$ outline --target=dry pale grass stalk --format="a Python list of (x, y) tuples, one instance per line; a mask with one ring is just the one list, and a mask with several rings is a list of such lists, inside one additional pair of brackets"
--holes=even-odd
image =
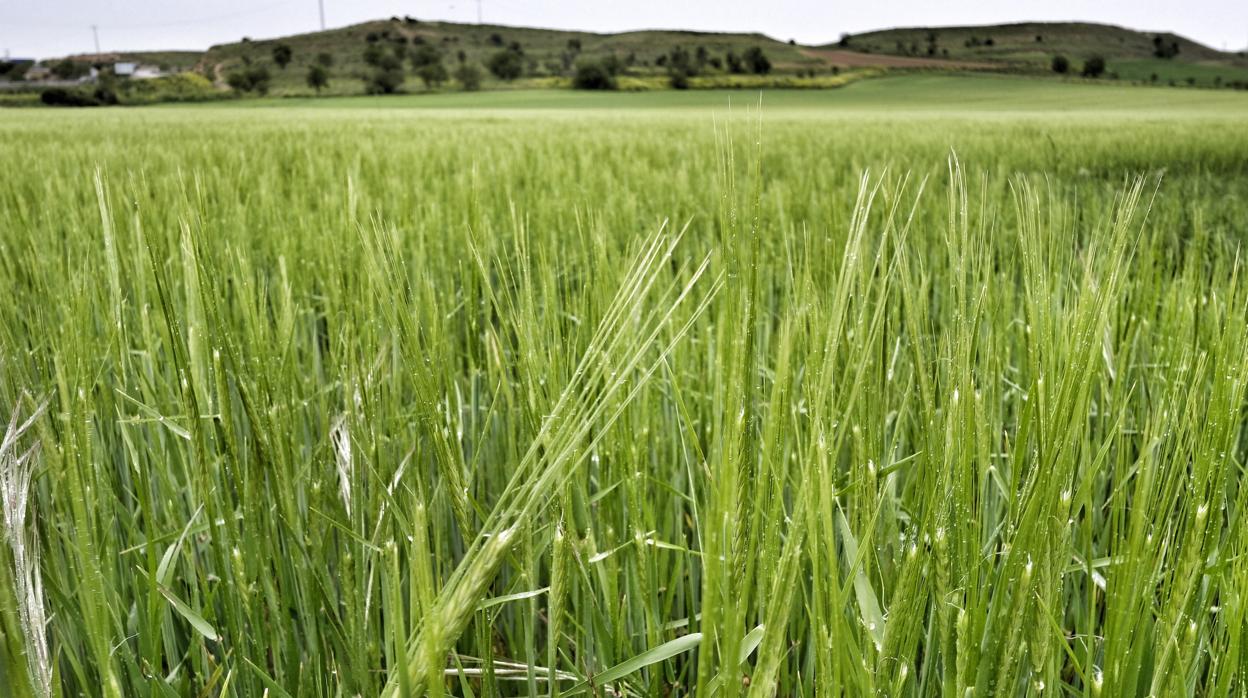
[(331, 430), (331, 439), (334, 445), (340, 493), (348, 518), (351, 514), (351, 492), (354, 467), (353, 469), (351, 438), (345, 413), (335, 420)]
[(52, 673), (46, 635), (46, 617), (43, 601), (42, 578), (40, 572), (38, 538), (26, 527), (31, 478), (38, 452), (38, 443), (23, 452), (19, 452), (18, 444), (21, 437), (43, 411), (46, 403), (38, 408), (24, 423), (18, 424), (19, 410), (14, 411), (0, 447), (0, 493), (4, 500), (3, 518), (6, 538), (12, 551), (15, 585), (18, 598), (18, 611), (25, 642), (30, 679), (38, 695), (47, 697), (52, 695), (51, 683)]

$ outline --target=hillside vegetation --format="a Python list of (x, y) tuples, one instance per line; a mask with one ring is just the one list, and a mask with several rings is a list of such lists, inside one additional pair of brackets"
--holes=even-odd
[(426, 21), (411, 17), (394, 17), (326, 31), (216, 45), (201, 54), (190, 52), (125, 53), (74, 57), (78, 61), (125, 60), (157, 64), (168, 70), (195, 70), (211, 80), (222, 93), (289, 96), (489, 89), (566, 88), (644, 90), (671, 88), (831, 88), (894, 71), (1005, 72), (1038, 76), (1066, 75), (1168, 85), (1248, 88), (1248, 56), (1218, 51), (1175, 34), (1141, 32), (1114, 26), (1082, 23), (1030, 23), (990, 26), (892, 29), (845, 36), (832, 45), (804, 46), (759, 34), (656, 30), (608, 34), (496, 25)]
[[(831, 67), (797, 47), (759, 34), (730, 34), (676, 31), (643, 31), (608, 34), (490, 25), (463, 24), (398, 18), (359, 24), (339, 29), (264, 40), (246, 40), (210, 48), (200, 59), (199, 69), (221, 76), (250, 64), (271, 63), (274, 48), (288, 45), (293, 56), (289, 66), (270, 68), (274, 93), (306, 92), (305, 74), (325, 54), (329, 55), (329, 91), (356, 91), (376, 68), (365, 60), (371, 44), (402, 56), (410, 87), (421, 85), (410, 56), (416, 51), (432, 49), (448, 70), (448, 80), (461, 64), (478, 68), (484, 81), (494, 86), (526, 87), (572, 77), (578, 64), (609, 59), (617, 64), (618, 70), (636, 76), (668, 76), (672, 52), (685, 51), (694, 74), (732, 74), (729, 54), (739, 59), (752, 48), (762, 49), (775, 73), (793, 73), (814, 70), (832, 74)], [(507, 51), (519, 54), (520, 75), (510, 80), (499, 78), (488, 69), (492, 58)]]
[[(249, 40), (212, 47), (200, 60), (200, 67), (219, 77), (248, 63), (270, 63), (274, 47), (290, 46), (293, 61), (285, 68), (271, 71), (273, 91), (279, 94), (307, 92), (305, 74), (323, 53), (332, 56), (329, 92), (357, 92), (372, 68), (364, 59), (370, 43), (404, 47), (405, 56), (417, 47), (432, 47), (452, 75), (457, 65), (477, 66), (486, 82), (494, 86), (537, 87), (565, 84), (583, 61), (615, 61), (621, 72), (634, 77), (666, 77), (673, 53), (687, 51), (694, 72), (706, 76), (732, 74), (729, 55), (739, 58), (754, 46), (766, 53), (773, 74), (829, 75), (860, 69), (907, 70), (994, 70), (1049, 74), (1054, 56), (1067, 56), (1076, 74), (1086, 58), (1100, 54), (1108, 60), (1107, 77), (1141, 81), (1212, 86), (1248, 80), (1248, 57), (1218, 51), (1175, 34), (1141, 32), (1114, 26), (1083, 23), (1028, 23), (996, 26), (892, 29), (844, 37), (837, 44), (815, 47), (796, 45), (762, 35), (681, 31), (642, 31), (611, 34), (429, 21), (398, 17), (333, 30), (266, 40)], [(517, 47), (522, 55), (520, 76), (513, 80), (499, 80), (486, 68), (494, 55)], [(421, 82), (412, 74), (407, 81), (414, 87)]]
[(1076, 72), (1086, 59), (1098, 55), (1106, 58), (1108, 75), (1122, 79), (1151, 81), (1154, 72), (1160, 81), (1195, 79), (1198, 84), (1213, 84), (1220, 77), (1222, 82), (1248, 78), (1248, 57), (1243, 53), (1222, 52), (1173, 33), (1138, 31), (1117, 26), (1087, 23), (1020, 23), (1016, 24), (981, 26), (897, 28), (843, 36), (837, 43), (823, 48), (837, 48), (866, 53), (913, 57), (930, 57), (992, 64), (1013, 71), (1048, 71), (1055, 56), (1067, 57)]

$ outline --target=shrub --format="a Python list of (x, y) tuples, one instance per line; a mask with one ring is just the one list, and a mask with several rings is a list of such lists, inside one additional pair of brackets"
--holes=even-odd
[(395, 56), (388, 54), (381, 58), (375, 66), (374, 71), (365, 78), (365, 89), (368, 94), (390, 94), (396, 92), (403, 84), (405, 77), (401, 61)]
[(1096, 55), (1087, 59), (1084, 63), (1082, 71), (1082, 76), (1094, 78), (1101, 76), (1105, 72), (1106, 66), (1105, 60), (1102, 56)]
[(1154, 47), (1153, 56), (1164, 59), (1170, 59), (1179, 54), (1179, 45), (1177, 41), (1167, 41), (1163, 36), (1159, 35), (1153, 37), (1153, 43)]
[(290, 46), (285, 44), (278, 44), (272, 48), (272, 57), (275, 62), (283, 71), (292, 60), (293, 56), (293, 52)]
[(725, 60), (729, 72), (733, 74), (743, 74), (745, 71), (741, 58), (731, 51), (728, 51), (725, 55)]
[(128, 81), (121, 83), (121, 95), (113, 94), (106, 80), (95, 90), (95, 97), (103, 103), (117, 103), (118, 99), (126, 104), (144, 104), (166, 102), (192, 102), (212, 100), (220, 98), (221, 94), (214, 86), (212, 81), (200, 74), (192, 72), (185, 72), (148, 80)]
[(256, 65), (249, 68), (248, 72), (253, 90), (259, 94), (264, 96), (268, 92), (271, 80), (270, 74), (267, 68), (261, 65)]
[(669, 78), (669, 86), (674, 89), (681, 90), (689, 89), (689, 78), (684, 72), (672, 72)]
[(316, 57), (316, 62), (317, 64), (326, 68), (332, 67), (334, 63), (334, 56), (328, 52), (321, 52)]
[(767, 74), (771, 71), (771, 63), (760, 47), (755, 46), (749, 48), (744, 52), (742, 57), (745, 64), (751, 73), (762, 75)]
[(42, 103), (49, 106), (62, 106), (77, 107), (100, 106), (101, 102), (92, 95), (79, 90), (60, 88), (53, 87), (42, 91), (40, 98)]
[(582, 61), (577, 64), (572, 83), (574, 88), (585, 90), (612, 90), (617, 88), (615, 78), (604, 64), (600, 61)]
[(481, 70), (474, 65), (463, 63), (455, 72), (455, 80), (460, 84), (460, 88), (465, 91), (475, 91), (480, 89), (482, 79)]
[(255, 92), (262, 95), (267, 93), (271, 79), (268, 69), (261, 65), (248, 65), (242, 69), (229, 73), (226, 78), (227, 84), (237, 92)]
[(389, 51), (376, 44), (371, 44), (365, 49), (364, 59), (367, 64), (373, 67), (373, 71), (364, 77), (365, 91), (369, 94), (389, 94), (398, 90), (402, 85), (405, 79), (403, 67), (403, 49), (395, 47), (394, 51)]
[(688, 51), (679, 45), (670, 50), (667, 56), (666, 64), (669, 74), (683, 73), (687, 76), (696, 75), (698, 72)]
[(1051, 65), (1052, 71), (1059, 74), (1066, 74), (1069, 70), (1069, 61), (1064, 55), (1057, 55), (1053, 57)]
[(617, 76), (624, 72), (625, 68), (624, 62), (614, 52), (601, 59), (601, 63), (611, 76)]
[(418, 46), (411, 51), (410, 60), (414, 69), (418, 70), (423, 67), (437, 63), (440, 64), (442, 59), (440, 52), (433, 45), (424, 44)]
[(363, 61), (368, 65), (375, 67), (379, 65), (386, 55), (385, 49), (376, 44), (369, 44), (366, 48), (363, 55)]
[(446, 81), (449, 77), (448, 72), (440, 60), (436, 62), (425, 64), (415, 71), (417, 76), (421, 78), (427, 88), (437, 87)]
[(365, 90), (367, 94), (391, 94), (397, 92), (405, 80), (402, 70), (382, 69), (377, 69), (365, 79)]
[(307, 85), (312, 88), (318, 93), (329, 84), (329, 73), (326, 67), (318, 63), (309, 67), (306, 79)]
[(101, 105), (116, 105), (120, 103), (118, 96), (110, 86), (106, 85), (99, 85), (91, 93), (93, 98)]
[(71, 80), (85, 75), (88, 71), (88, 66), (80, 62), (64, 59), (54, 64), (52, 68), (52, 73), (57, 77), (63, 80)]
[(523, 72), (523, 56), (510, 48), (493, 54), (488, 60), (487, 67), (495, 76), (504, 81), (511, 81), (521, 76)]
[(40, 100), (43, 104), (51, 106), (87, 107), (107, 105), (115, 105), (119, 103), (118, 97), (111, 88), (105, 85), (101, 85), (92, 90), (84, 89), (50, 88), (45, 90), (40, 94)]

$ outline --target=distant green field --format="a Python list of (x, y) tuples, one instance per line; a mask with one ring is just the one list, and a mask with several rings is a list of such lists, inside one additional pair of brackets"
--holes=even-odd
[(1146, 118), (1180, 114), (1202, 118), (1241, 116), (1248, 107), (1248, 93), (1231, 91), (1157, 89), (1101, 82), (1093, 84), (1077, 80), (1019, 78), (999, 76), (966, 76), (937, 73), (865, 80), (833, 90), (700, 90), (621, 93), (562, 90), (505, 90), (474, 93), (452, 93), (320, 98), (275, 98), (206, 104), (205, 108), (216, 109), (281, 107), (332, 109), (540, 110), (589, 111), (714, 110), (757, 105), (761, 99), (765, 114), (835, 115), (840, 112), (868, 110), (901, 113), (932, 113), (950, 115), (1107, 112), (1122, 118)]
[(748, 697), (1233, 696), (1248, 690), (1248, 282), (1248, 95), (1224, 91), (1094, 85), (1072, 81), (917, 75), (857, 83), (839, 90), (762, 93), (744, 91), (605, 94), (551, 91), (243, 101), (206, 105), (6, 111), (0, 123), (0, 416), (0, 694), (3, 698), (542, 696)]

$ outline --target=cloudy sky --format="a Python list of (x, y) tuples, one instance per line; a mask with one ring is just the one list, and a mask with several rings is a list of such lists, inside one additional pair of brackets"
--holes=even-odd
[[(809, 43), (832, 42), (842, 33), (905, 25), (981, 24), (1033, 20), (1076, 20), (1114, 23), (1138, 29), (1174, 31), (1217, 48), (1239, 50), (1248, 47), (1248, 0), (1005, 0), (872, 0), (856, 2), (809, 0), (479, 0), (481, 15), (490, 23), (601, 31), (659, 28), (680, 28), (718, 31), (760, 31), (777, 38)], [(93, 24), (97, 27), (101, 50), (203, 49), (212, 44), (237, 40), (245, 35), (258, 39), (319, 29), (318, 0), (219, 0), (191, 2), (187, 0), (0, 0), (0, 53), (18, 57), (49, 57), (94, 50)], [(401, 1), (397, 0), (323, 0), (328, 27), (395, 15), (412, 15), (420, 18), (475, 22), (478, 15), (478, 0)]]

